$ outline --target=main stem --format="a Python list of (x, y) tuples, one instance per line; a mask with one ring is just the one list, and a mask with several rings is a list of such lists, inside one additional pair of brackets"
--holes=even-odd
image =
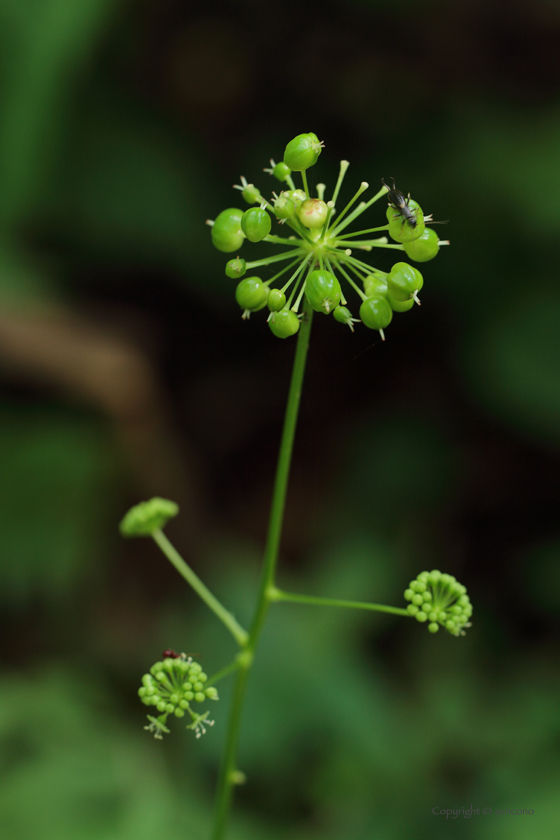
[(217, 790), (215, 823), (211, 840), (224, 840), (231, 803), (233, 788), (237, 778), (236, 757), (243, 705), (248, 677), (255, 651), (271, 600), (278, 557), (289, 474), (312, 321), (313, 311), (305, 298), (304, 307), (304, 317), (299, 330), (275, 479), (259, 594), (248, 640), (238, 658), (239, 668), (235, 681), (225, 747)]

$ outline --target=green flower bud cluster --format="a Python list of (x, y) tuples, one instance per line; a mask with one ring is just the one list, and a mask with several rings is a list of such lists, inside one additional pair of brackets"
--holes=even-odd
[(454, 576), (442, 573), (438, 570), (420, 572), (415, 580), (411, 581), (409, 587), (404, 593), (404, 598), (410, 602), (407, 608), (408, 613), (416, 618), (421, 623), (428, 622), (428, 630), (432, 633), (438, 632), (440, 626), (454, 636), (465, 635), (465, 628), (471, 627), (472, 606), (465, 586), (459, 583)]
[[(312, 195), (308, 187), (306, 171), (318, 161), (323, 145), (315, 133), (309, 132), (297, 136), (286, 145), (282, 162), (277, 163), (271, 158), (271, 166), (264, 171), (286, 186), (278, 195), (275, 191), (268, 200), (259, 188), (242, 177), (238, 188), (246, 202), (253, 205), (250, 209), (227, 208), (211, 222), (213, 243), (219, 251), (238, 252), (245, 241), (287, 246), (282, 254), (247, 261), (238, 255), (226, 264), (226, 276), (238, 280), (235, 296), (245, 320), (253, 313), (268, 307), (268, 321), (271, 332), (281, 339), (296, 334), (300, 325), (300, 304), (305, 299), (311, 308), (326, 315), (334, 314), (335, 320), (353, 329), (360, 320), (367, 328), (378, 330), (382, 338), (395, 312), (406, 312), (419, 302), (418, 293), (424, 284), (422, 274), (407, 262), (396, 262), (389, 273), (374, 268), (363, 260), (363, 252), (370, 252), (375, 248), (390, 248), (404, 251), (409, 259), (425, 263), (436, 256), (442, 243), (427, 225), (432, 216), (425, 217), (419, 203), (386, 185), (368, 201), (356, 203), (369, 184), (363, 181), (350, 202), (340, 212), (336, 204), (349, 163), (341, 161), (339, 177), (330, 201), (324, 198), (325, 184), (316, 184), (317, 195)], [(346, 232), (348, 226), (381, 197), (388, 197), (386, 224), (353, 233)], [(359, 318), (354, 318), (346, 300), (342, 285), (345, 280), (360, 297)], [(376, 231), (388, 233), (398, 244), (389, 243), (386, 235), (371, 239), (355, 238)], [(300, 172), (303, 188), (297, 188), (292, 178)], [(280, 225), (273, 232), (274, 220)], [(284, 264), (278, 272), (276, 264)]]
[(160, 714), (158, 718), (148, 715), (150, 725), (144, 728), (153, 732), (156, 738), (162, 738), (162, 732), (169, 732), (165, 725), (168, 716), (173, 715), (178, 718), (183, 718), (187, 712), (191, 721), (186, 728), (194, 730), (197, 738), (205, 732), (204, 724), (212, 726), (214, 722), (207, 719), (208, 711), (200, 715), (191, 709), (191, 702), (202, 703), (209, 699), (218, 700), (218, 691), (214, 686), (204, 687), (208, 679), (201, 666), (184, 653), (175, 658), (167, 658), (154, 664), (148, 673), (142, 677), (142, 685), (138, 691), (139, 696), (145, 705), (155, 707)]
[(179, 511), (178, 505), (172, 501), (158, 497), (154, 497), (150, 501), (141, 502), (130, 509), (122, 520), (119, 527), (122, 535), (126, 537), (145, 536), (151, 536), (156, 531), (164, 527), (168, 520), (176, 516)]

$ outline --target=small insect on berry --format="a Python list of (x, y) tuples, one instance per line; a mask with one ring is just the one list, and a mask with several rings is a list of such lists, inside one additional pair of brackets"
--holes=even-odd
[(201, 655), (197, 653), (178, 653), (171, 649), (167, 649), (163, 651), (162, 656), (163, 659), (167, 658), (176, 659), (184, 659), (195, 656), (197, 657)]
[[(410, 193), (406, 199), (404, 194), (396, 188), (394, 178), (390, 178), (394, 187), (390, 188), (382, 178), (381, 180), (388, 192), (389, 206), (387, 212), (387, 218), (389, 222), (389, 232), (392, 238), (400, 242), (407, 242), (416, 239), (423, 233), (425, 227), (422, 210), (418, 204), (410, 198)], [(398, 224), (399, 216), (402, 221)]]

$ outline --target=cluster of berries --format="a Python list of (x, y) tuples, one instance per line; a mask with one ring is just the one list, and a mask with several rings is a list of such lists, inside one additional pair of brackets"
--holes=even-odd
[(148, 673), (142, 677), (142, 686), (137, 693), (146, 706), (154, 706), (161, 713), (158, 718), (148, 715), (150, 725), (144, 728), (154, 733), (155, 738), (161, 739), (163, 732), (169, 732), (165, 725), (168, 715), (173, 714), (180, 719), (188, 712), (192, 722), (186, 727), (195, 731), (197, 739), (206, 732), (205, 725), (213, 726), (213, 722), (207, 718), (208, 712), (199, 715), (191, 709), (190, 702), (203, 703), (206, 699), (219, 700), (218, 691), (214, 686), (204, 687), (208, 679), (201, 666), (185, 654), (174, 654), (154, 664)]
[[(279, 194), (273, 193), (270, 200), (263, 197), (259, 189), (242, 177), (240, 185), (235, 185), (245, 201), (253, 206), (246, 210), (231, 208), (222, 211), (214, 221), (208, 220), (212, 228), (212, 242), (217, 249), (226, 253), (238, 251), (245, 240), (291, 246), (279, 255), (248, 262), (238, 256), (226, 264), (226, 276), (239, 280), (235, 295), (245, 318), (267, 306), (270, 311), (268, 322), (272, 332), (282, 339), (294, 334), (299, 330), (299, 309), (303, 295), (314, 310), (326, 314), (333, 313), (336, 320), (354, 329), (353, 324), (360, 320), (369, 328), (379, 330), (382, 337), (395, 312), (405, 312), (418, 302), (418, 294), (423, 284), (422, 274), (406, 262), (397, 262), (388, 273), (374, 268), (353, 255), (353, 250), (370, 251), (377, 246), (404, 251), (415, 262), (425, 262), (435, 257), (442, 243), (432, 229), (425, 227), (432, 217), (425, 217), (419, 204), (387, 184), (371, 199), (351, 209), (369, 185), (363, 181), (350, 202), (337, 214), (336, 203), (349, 162), (341, 161), (339, 175), (331, 201), (324, 201), (325, 184), (316, 184), (317, 197), (311, 197), (305, 171), (316, 163), (323, 145), (313, 132), (296, 136), (286, 147), (283, 160), (264, 170), (288, 187)], [(346, 227), (383, 195), (388, 196), (387, 224), (351, 233), (346, 232)], [(337, 273), (349, 283), (361, 298), (360, 319), (352, 318)], [(245, 276), (246, 271), (282, 262), (289, 263), (266, 281), (256, 275)], [(271, 234), (271, 215), (294, 232), (288, 238)], [(353, 237), (386, 230), (397, 245), (389, 242), (386, 236), (370, 239), (357, 239)], [(292, 176), (293, 171), (302, 173), (303, 189), (296, 189)], [(271, 285), (288, 272), (288, 276), (277, 288)]]
[(465, 629), (471, 626), (470, 620), (473, 609), (465, 586), (459, 583), (454, 576), (442, 573), (438, 570), (420, 572), (416, 579), (410, 582), (409, 588), (404, 591), (404, 598), (411, 603), (407, 607), (407, 612), (421, 622), (429, 621), (428, 628), (429, 632), (434, 633), (438, 632), (440, 625), (451, 634), (455, 636), (465, 635)]

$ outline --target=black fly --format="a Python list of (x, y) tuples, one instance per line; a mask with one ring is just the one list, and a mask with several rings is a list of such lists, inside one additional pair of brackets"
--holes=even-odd
[(402, 217), (404, 222), (408, 222), (412, 228), (416, 227), (417, 221), (415, 212), (409, 208), (410, 193), (406, 199), (402, 192), (396, 189), (394, 178), (391, 178), (393, 186), (391, 190), (385, 182), (384, 179), (380, 179), (388, 192), (389, 206), (393, 207)]

